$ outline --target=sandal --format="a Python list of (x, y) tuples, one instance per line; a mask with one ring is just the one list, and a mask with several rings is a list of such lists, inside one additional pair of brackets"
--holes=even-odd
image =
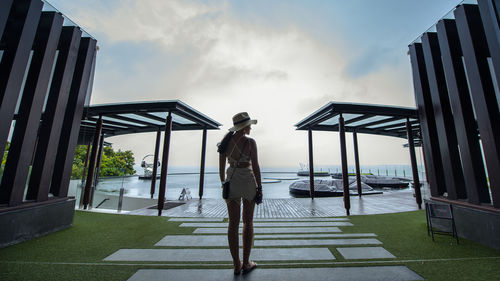
[(241, 272), (243, 267), (243, 263), (241, 261), (240, 263), (240, 267), (236, 270), (235, 268), (234, 273), (234, 275), (239, 275)]
[(248, 267), (244, 267), (243, 265), (242, 269), (242, 273), (245, 274), (246, 274), (250, 272), (254, 269), (257, 268), (257, 264), (254, 262), (252, 261), (250, 262)]

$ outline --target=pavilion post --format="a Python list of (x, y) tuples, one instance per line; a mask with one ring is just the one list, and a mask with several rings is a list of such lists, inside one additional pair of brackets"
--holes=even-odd
[(172, 119), (171, 112), (169, 112), (166, 120), (165, 133), (163, 149), (160, 181), (158, 201), (158, 216), (161, 216), (165, 201), (166, 185), (167, 176), (168, 160), (170, 144), (171, 133), (172, 129)]
[(83, 200), (83, 208), (86, 210), (90, 202), (91, 190), (93, 183), (95, 168), (99, 138), (102, 128), (102, 116), (99, 116), (99, 118), (96, 124), (96, 128), (93, 140), (93, 144), (92, 146), (89, 166), (88, 171), (87, 178), (85, 186), (85, 190)]
[(314, 173), (313, 154), (313, 149), (312, 134), (312, 130), (310, 127), (308, 130), (308, 135), (309, 155), (309, 168), (310, 188), (310, 195), (311, 199), (314, 199)]
[(202, 142), (201, 157), (200, 172), (199, 191), (199, 199), (202, 199), (203, 194), (204, 182), (205, 167), (206, 149), (207, 134), (207, 130), (205, 127), (203, 130)]
[(89, 140), (87, 144), (86, 154), (85, 158), (83, 171), (82, 174), (82, 178), (81, 182), (82, 186), (85, 181), (85, 176), (87, 171), (87, 167), (90, 153), (91, 141)]
[(152, 173), (151, 186), (150, 192), (151, 198), (153, 198), (155, 191), (156, 183), (156, 179), (158, 163), (159, 150), (161, 135), (161, 128), (158, 128), (156, 136), (155, 150), (154, 155), (154, 164)]
[(104, 133), (101, 132), (101, 134), (99, 146), (99, 151), (97, 160), (96, 165), (96, 170), (97, 172), (95, 176), (95, 185), (97, 185), (99, 181), (101, 164), (103, 151), (104, 141)]
[(359, 197), (363, 196), (362, 195), (362, 188), (361, 184), (360, 167), (359, 160), (358, 145), (357, 134), (355, 130), (353, 133), (354, 153), (355, 160), (356, 172), (357, 189)]
[(97, 187), (99, 179), (100, 174), (100, 170), (102, 157), (104, 140), (104, 135), (101, 129), (101, 132), (99, 142), (99, 150), (97, 156), (96, 165), (93, 183), (91, 187), (91, 192), (90, 196), (89, 207), (92, 208), (93, 206), (94, 193)]
[(341, 155), (342, 170), (343, 188), (343, 194), (344, 204), (346, 211), (347, 216), (351, 215), (350, 214), (350, 205), (349, 182), (347, 162), (346, 142), (345, 135), (345, 128), (344, 119), (341, 113), (339, 119), (339, 128)]
[(407, 118), (406, 125), (408, 144), (409, 142), (408, 148), (409, 146), (410, 157), (412, 169), (413, 178), (413, 182), (415, 191), (416, 201), (417, 204), (419, 209), (421, 209), (422, 199), (420, 187), (420, 182), (418, 173), (418, 169), (416, 160), (416, 156), (415, 152), (414, 141), (411, 126), (409, 119), (410, 118)]

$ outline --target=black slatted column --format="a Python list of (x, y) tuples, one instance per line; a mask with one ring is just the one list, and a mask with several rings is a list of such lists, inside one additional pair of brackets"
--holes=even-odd
[(443, 166), (444, 178), (449, 199), (463, 199), (467, 197), (464, 179), (455, 129), (443, 68), (437, 35), (437, 33), (427, 32), (422, 37), (422, 43), (429, 84), (432, 103), (437, 131), (437, 138), (439, 142), (440, 154)]
[(83, 107), (88, 90), (91, 70), (96, 52), (96, 42), (93, 38), (82, 38), (80, 46), (76, 65), (67, 105), (57, 152), (56, 161), (56, 166), (52, 178), (51, 191), (54, 196), (65, 197), (69, 186), (72, 166), (83, 111)]
[(444, 180), (444, 176), (438, 141), (437, 132), (429, 86), (426, 70), (422, 47), (422, 43), (414, 43), (409, 46), (413, 77), (415, 98), (418, 110), (422, 141), (425, 148), (424, 153), (425, 164), (427, 173), (426, 173), (429, 183), (432, 196), (439, 196), (446, 192), (446, 188)]
[(445, 19), (438, 22), (437, 28), (439, 43), (448, 90), (454, 121), (463, 169), (468, 201), (475, 204), (479, 204), (481, 202), (479, 198), (488, 198), (488, 191), (484, 167), (478, 135), (477, 126), (468, 87), (467, 78), (462, 60), (462, 52), (460, 44), (456, 25), (454, 20)]
[[(42, 9), (42, 2), (38, 0), (17, 0), (14, 7), (10, 9), (9, 18), (5, 25), (4, 34), (9, 34), (1, 38), (1, 43), (4, 51), (0, 64), (0, 152), (3, 154), (7, 140), (16, 105), (23, 81), (24, 76), (29, 59)], [(0, 203), (8, 203), (10, 195), (10, 190), (0, 191)]]
[[(472, 98), (477, 120), (489, 178), (494, 207), (500, 209), (500, 165), (500, 115), (498, 101), (496, 96), (488, 62), (489, 52), (482, 23), (477, 5), (461, 5), (454, 11), (459, 36), (462, 48), (465, 66)], [(481, 202), (489, 202), (489, 198), (483, 193), (479, 193)]]
[(81, 35), (82, 34), (78, 27), (63, 27), (58, 46), (59, 51), (46, 105), (39, 131), (38, 140), (29, 183), (29, 190), (39, 190), (38, 195), (39, 200), (43, 199), (48, 192), (51, 181), (56, 159), (55, 156), (58, 150), (58, 143), (61, 132), (62, 124), (61, 120), (63, 120), (77, 58)]

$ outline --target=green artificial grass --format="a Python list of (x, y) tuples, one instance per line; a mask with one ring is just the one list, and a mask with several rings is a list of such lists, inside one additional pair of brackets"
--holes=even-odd
[[(0, 280), (126, 280), (138, 270), (144, 268), (231, 268), (230, 263), (204, 264), (175, 263), (103, 262), (103, 259), (121, 248), (158, 248), (153, 245), (167, 234), (192, 234), (193, 228), (179, 228), (180, 222), (168, 222), (168, 218), (94, 213), (77, 211), (71, 228), (16, 245), (0, 249)], [(351, 261), (343, 259), (335, 246), (329, 247), (337, 259), (331, 262), (312, 263), (304, 262), (300, 267), (363, 266), (384, 265), (406, 265), (427, 280), (500, 280), (500, 250), (495, 250), (464, 239), (457, 245), (453, 237), (437, 235), (435, 243), (427, 235), (424, 211), (390, 214), (358, 216), (349, 217), (354, 226), (341, 227), (342, 231), (348, 233), (375, 233), (386, 249), (398, 258), (392, 259)], [(261, 262), (259, 267), (299, 267), (285, 262)]]

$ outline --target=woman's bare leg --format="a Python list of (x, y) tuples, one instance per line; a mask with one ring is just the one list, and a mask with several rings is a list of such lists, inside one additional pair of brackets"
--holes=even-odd
[(253, 221), (255, 202), (252, 200), (248, 200), (244, 199), (243, 202), (243, 260), (243, 267), (246, 268), (250, 266), (250, 262), (249, 260), (253, 239), (254, 230), (253, 227)]
[(233, 200), (228, 202), (227, 201), (228, 215), (229, 219), (228, 230), (228, 240), (230, 252), (232, 257), (235, 270), (236, 271), (240, 270), (241, 266), (241, 262), (239, 256), (239, 234), (240, 212), (240, 200)]

